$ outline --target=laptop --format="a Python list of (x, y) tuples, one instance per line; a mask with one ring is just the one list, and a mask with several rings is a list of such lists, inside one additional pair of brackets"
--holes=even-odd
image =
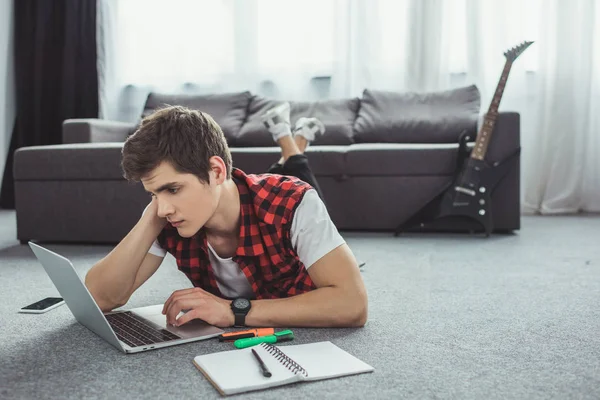
[(29, 241), (29, 245), (76, 319), (80, 323), (124, 353), (136, 353), (216, 337), (225, 331), (201, 320), (195, 319), (179, 327), (170, 326), (166, 324), (166, 316), (162, 314), (163, 305), (157, 305), (107, 313), (103, 313), (68, 259), (37, 244)]

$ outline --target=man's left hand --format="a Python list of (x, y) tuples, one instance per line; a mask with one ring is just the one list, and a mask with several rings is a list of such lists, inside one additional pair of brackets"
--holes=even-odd
[[(200, 288), (192, 288), (175, 291), (167, 300), (164, 305), (162, 312), (166, 317), (167, 323), (176, 326), (180, 326), (193, 319), (201, 319), (212, 325), (220, 327), (229, 327), (234, 325), (234, 316), (230, 306), (231, 301), (216, 296)], [(178, 318), (179, 313), (184, 310), (188, 310), (185, 314)]]

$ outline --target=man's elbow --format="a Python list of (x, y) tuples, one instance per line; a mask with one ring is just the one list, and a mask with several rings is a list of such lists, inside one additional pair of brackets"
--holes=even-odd
[(350, 321), (350, 327), (362, 327), (366, 324), (368, 317), (368, 305), (366, 299), (358, 305), (355, 309)]
[(127, 301), (113, 302), (105, 301), (99, 300), (101, 301), (97, 301), (97, 304), (100, 309), (103, 313), (109, 312), (117, 308), (121, 307), (125, 305)]
[(129, 298), (117, 301), (106, 298), (106, 296), (101, 295), (101, 290), (96, 289), (93, 282), (90, 278), (88, 273), (85, 279), (85, 285), (96, 303), (102, 312), (109, 312), (116, 308), (120, 307), (126, 304)]
[(355, 298), (351, 301), (347, 302), (345, 306), (348, 307), (347, 312), (343, 313), (343, 318), (339, 322), (338, 320), (339, 326), (346, 327), (362, 327), (366, 324), (368, 317), (368, 302), (366, 294), (363, 294), (358, 296), (352, 296)]
[(127, 302), (127, 300), (117, 301), (113, 301), (105, 299), (103, 299), (97, 296), (92, 295), (94, 298), (98, 306), (103, 313), (112, 311), (113, 310), (120, 307), (124, 306)]

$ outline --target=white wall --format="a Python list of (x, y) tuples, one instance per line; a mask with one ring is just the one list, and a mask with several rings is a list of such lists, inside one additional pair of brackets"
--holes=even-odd
[(2, 180), (6, 159), (15, 119), (16, 106), (15, 99), (13, 53), (13, 0), (0, 0), (0, 185)]

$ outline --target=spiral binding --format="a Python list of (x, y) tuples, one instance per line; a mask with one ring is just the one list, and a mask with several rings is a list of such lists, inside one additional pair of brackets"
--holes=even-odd
[(273, 345), (268, 343), (262, 343), (261, 346), (270, 354), (277, 360), (286, 368), (291, 371), (295, 374), (300, 374), (305, 377), (309, 377), (307, 371), (292, 359), (283, 353), (280, 349)]

